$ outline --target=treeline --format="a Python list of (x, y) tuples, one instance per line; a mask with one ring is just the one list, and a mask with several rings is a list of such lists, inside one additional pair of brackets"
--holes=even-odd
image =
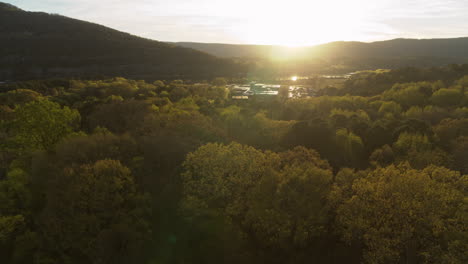
[(360, 70), (383, 68), (388, 69), (396, 69), (406, 67), (437, 67), (453, 63), (468, 63), (468, 54), (465, 48), (468, 43), (468, 38), (454, 38), (452, 39), (396, 39), (369, 43), (338, 41), (315, 46), (288, 48), (279, 46), (261, 45), (242, 45), (186, 42), (175, 43), (180, 46), (191, 48), (219, 57), (240, 59), (255, 62), (257, 73), (263, 74), (268, 73), (274, 76), (280, 76), (295, 75), (308, 76), (312, 74), (344, 74)]
[(348, 95), (290, 99), (284, 91), (277, 97), (254, 97), (247, 101), (231, 101), (223, 78), (201, 83), (190, 83), (179, 80), (147, 82), (116, 78), (104, 80), (44, 80), (2, 84), (0, 98), (0, 258), (6, 263), (345, 263), (465, 263), (468, 240), (466, 207), (468, 158), (468, 77), (458, 76), (454, 67), (446, 71), (452, 79), (400, 82), (390, 79), (383, 90), (377, 93), (365, 82), (358, 89), (369, 89), (372, 96)]
[(423, 68), (408, 67), (389, 71), (384, 71), (380, 70), (363, 72), (355, 75), (345, 82), (343, 90), (331, 86), (324, 89), (319, 92), (319, 95), (342, 96), (347, 94), (351, 95), (366, 96), (373, 96), (378, 95), (389, 89), (396, 83), (402, 83), (428, 81), (430, 82), (441, 81), (443, 86), (450, 85), (456, 80), (468, 75), (468, 64), (454, 64), (443, 67)]

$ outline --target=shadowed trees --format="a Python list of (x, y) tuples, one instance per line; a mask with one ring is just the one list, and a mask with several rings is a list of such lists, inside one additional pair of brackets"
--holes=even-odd
[(39, 257), (44, 261), (51, 261), (57, 263), (133, 263), (140, 258), (140, 253), (150, 232), (147, 220), (148, 214), (144, 195), (138, 193), (130, 170), (117, 161), (111, 160), (102, 160), (92, 164), (87, 164), (72, 168), (66, 168), (52, 179), (47, 194), (47, 204), (42, 213), (40, 221), (40, 232), (44, 234), (41, 246), (45, 254)]

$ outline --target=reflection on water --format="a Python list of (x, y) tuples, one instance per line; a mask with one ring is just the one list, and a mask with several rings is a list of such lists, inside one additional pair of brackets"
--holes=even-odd
[(277, 83), (275, 84), (268, 83), (268, 84), (252, 82), (248, 84), (235, 84), (230, 86), (231, 95), (233, 99), (248, 99), (253, 96), (276, 96), (281, 93), (285, 97), (287, 93), (289, 98), (311, 97), (317, 95), (317, 91), (326, 87), (332, 86), (333, 87), (339, 87), (348, 79), (356, 73), (347, 73), (349, 74), (337, 75), (320, 75), (311, 77), (301, 76), (295, 76), (275, 79), (270, 82)]
[(306, 80), (310, 80), (319, 78), (326, 79), (349, 79), (352, 75), (357, 74), (353, 72), (353, 73), (342, 74), (332, 75), (320, 75), (312, 77), (308, 76), (303, 76), (283, 77), (275, 79), (278, 81), (288, 81), (293, 80), (291, 81)]

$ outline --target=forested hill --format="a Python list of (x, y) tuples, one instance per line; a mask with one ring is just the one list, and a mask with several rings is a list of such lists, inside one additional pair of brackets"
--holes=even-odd
[(457, 63), (468, 63), (468, 38), (454, 38), (452, 39), (398, 39), (368, 43), (360, 42), (348, 42), (342, 41), (307, 47), (288, 48), (279, 46), (257, 45), (240, 45), (184, 42), (174, 43), (182, 47), (186, 47), (209, 53), (216, 56), (228, 58), (231, 57), (265, 59), (281, 59), (289, 61), (314, 62), (319, 62), (323, 65), (325, 64), (346, 66), (346, 69), (352, 70), (378, 68), (397, 68), (410, 66), (425, 67), (439, 66)]
[[(440, 39), (396, 39), (369, 43), (361, 42), (349, 42), (343, 41), (335, 42), (314, 46), (294, 48), (298, 54), (316, 58), (349, 57), (361, 58), (366, 57), (401, 57), (408, 56), (412, 57), (417, 56), (447, 58), (468, 59), (468, 37), (464, 38)], [(174, 44), (184, 47), (187, 47), (206, 52), (219, 57), (265, 57), (271, 55), (271, 53), (282, 48), (278, 46), (262, 45), (246, 45), (226, 44), (206, 43), (184, 42), (179, 42)]]
[(8, 4), (0, 3), (0, 79), (21, 79), (51, 77), (88, 77), (121, 76), (142, 79), (173, 78), (210, 78), (214, 76), (222, 76), (235, 75), (241, 71), (240, 67), (229, 60), (217, 58), (211, 55), (201, 52), (135, 36), (99, 25), (58, 15), (39, 12), (27, 12)]

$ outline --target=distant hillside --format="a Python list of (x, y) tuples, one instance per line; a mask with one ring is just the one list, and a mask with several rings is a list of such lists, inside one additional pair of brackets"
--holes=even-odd
[(368, 43), (356, 42), (337, 42), (316, 46), (309, 49), (311, 55), (320, 56), (338, 56), (361, 57), (369, 56), (374, 57), (406, 57), (410, 56), (417, 57), (427, 57), (450, 58), (468, 58), (468, 38), (455, 38), (451, 39), (398, 39)]
[(398, 39), (368, 43), (360, 42), (350, 42), (342, 41), (329, 43), (315, 46), (291, 48), (278, 46), (262, 45), (247, 45), (183, 42), (173, 43), (179, 46), (191, 48), (215, 55), (221, 57), (245, 57), (256, 58), (269, 56), (276, 52), (283, 51), (287, 49), (294, 50), (294, 53), (302, 56), (307, 55), (311, 57), (318, 58), (347, 57), (391, 57), (414, 56), (450, 58), (468, 58), (468, 37), (464, 38), (440, 39)]
[(319, 60), (326, 61), (330, 64), (345, 64), (359, 68), (377, 68), (381, 67), (388, 68), (395, 68), (407, 66), (439, 66), (454, 63), (468, 63), (468, 38), (454, 38), (452, 39), (397, 39), (370, 43), (358, 42), (334, 42), (315, 46), (307, 47), (290, 48), (277, 46), (259, 45), (238, 45), (182, 42), (174, 43), (177, 45), (194, 49), (209, 53), (216, 56), (228, 58), (229, 57), (267, 59), (282, 59), (288, 61), (315, 61)]
[(97, 78), (120, 76), (135, 79), (208, 79), (218, 76), (234, 77), (249, 76), (271, 77), (286, 76), (293, 74), (342, 73), (360, 70), (382, 68), (397, 68), (409, 66), (426, 67), (439, 66), (455, 63), (468, 63), (468, 38), (420, 40), (400, 39), (370, 43), (354, 42), (336, 42), (310, 47), (303, 47), (294, 49), (276, 46), (191, 43), (168, 43), (151, 40), (135, 36), (99, 25), (62, 16), (38, 12), (27, 12), (8, 4), (0, 3), (0, 81), (11, 79), (29, 79), (53, 77), (74, 77)]
[(215, 56), (229, 58), (235, 57), (240, 58), (260, 58), (267, 57), (275, 50), (276, 46), (266, 45), (252, 45), (232, 44), (210, 43), (184, 42), (176, 42), (172, 44), (174, 44), (183, 47), (191, 48), (197, 50), (211, 54)]
[(120, 76), (138, 79), (178, 78), (209, 78), (217, 76), (228, 76), (242, 73), (242, 68), (230, 60), (217, 58), (213, 56), (202, 52), (165, 43), (138, 37), (99, 25), (62, 16), (38, 12), (27, 12), (8, 4), (0, 3), (0, 79), (20, 79), (54, 77), (89, 77)]

